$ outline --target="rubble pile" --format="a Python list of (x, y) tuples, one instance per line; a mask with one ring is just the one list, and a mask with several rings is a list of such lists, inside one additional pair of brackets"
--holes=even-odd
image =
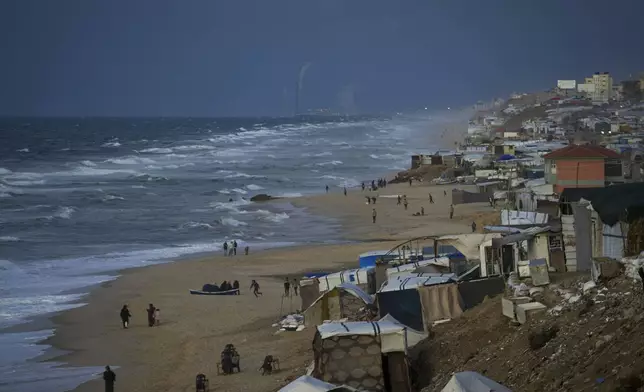
[(629, 276), (621, 275), (596, 283), (585, 277), (578, 277), (528, 293), (528, 300), (546, 305), (547, 311), (539, 312), (522, 325), (503, 315), (500, 296), (487, 301), (449, 323), (434, 327), (431, 338), (414, 347), (412, 357), (418, 390), (425, 392), (440, 391), (453, 373), (466, 370), (478, 372), (516, 391), (565, 391), (582, 390), (605, 391), (644, 391), (644, 295), (641, 282), (635, 281)]
[(271, 326), (275, 327), (279, 327), (278, 332), (291, 331), (301, 331), (305, 329), (304, 320), (304, 315), (297, 313), (284, 316), (281, 320)]

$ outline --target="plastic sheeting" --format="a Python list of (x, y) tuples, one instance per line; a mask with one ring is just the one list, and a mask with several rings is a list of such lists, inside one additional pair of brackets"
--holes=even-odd
[(501, 210), (501, 219), (502, 225), (519, 225), (540, 224), (544, 224), (548, 222), (549, 218), (548, 214), (541, 213), (528, 211), (521, 211)]
[(437, 275), (426, 277), (409, 276), (405, 277), (390, 279), (384, 283), (378, 292), (379, 293), (403, 290), (414, 289), (419, 287), (435, 285), (454, 282), (456, 277), (454, 274), (446, 274), (442, 275)]
[(469, 371), (455, 373), (441, 392), (512, 392), (511, 390), (492, 380), (478, 373)]
[(336, 336), (351, 336), (355, 335), (372, 336), (380, 335), (382, 353), (397, 352), (405, 352), (419, 342), (428, 336), (424, 333), (420, 332), (410, 328), (401, 323), (391, 316), (387, 315), (378, 321), (370, 322), (358, 322), (328, 323), (320, 325), (317, 328), (321, 338), (325, 339)]
[(480, 245), (492, 239), (501, 237), (501, 234), (495, 233), (479, 234), (474, 234), (448, 235), (439, 237), (435, 240), (443, 244), (452, 245), (468, 259), (472, 260), (476, 260), (480, 259)]
[(439, 257), (412, 263), (404, 264), (399, 266), (388, 268), (386, 271), (387, 276), (389, 279), (392, 275), (397, 274), (404, 272), (410, 272), (421, 267), (432, 265), (436, 265), (440, 267), (445, 267), (449, 268), (450, 257)]
[(368, 267), (366, 268), (354, 269), (337, 272), (318, 278), (320, 283), (319, 288), (320, 292), (331, 290), (331, 289), (344, 283), (359, 284), (368, 284), (369, 280), (369, 275), (374, 273), (375, 271), (374, 267)]
[[(284, 387), (279, 390), (279, 392), (327, 392), (332, 391), (338, 389), (336, 385), (325, 382), (309, 376), (305, 375), (298, 378)], [(342, 390), (354, 390), (354, 389), (343, 385)]]

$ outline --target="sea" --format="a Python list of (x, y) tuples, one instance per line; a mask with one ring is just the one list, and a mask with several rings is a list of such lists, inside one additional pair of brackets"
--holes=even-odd
[[(290, 199), (323, 192), (328, 184), (331, 192), (341, 192), (343, 187), (354, 188), (386, 174), (409, 168), (411, 153), (432, 152), (443, 146), (441, 140), (449, 126), (468, 124), (466, 112), (447, 111), (407, 115), (383, 116), (257, 118), (0, 118), (0, 391), (67, 391), (96, 376), (103, 367), (70, 367), (54, 359), (43, 361), (43, 353), (52, 351), (42, 341), (56, 332), (53, 323), (37, 329), (35, 321), (65, 310), (84, 305), (83, 299), (92, 286), (117, 278), (119, 270), (178, 260), (202, 253), (220, 252), (224, 241), (236, 240), (241, 249), (248, 245), (251, 252), (274, 247), (342, 241), (338, 221), (312, 214), (291, 204)], [(270, 203), (253, 203), (249, 199), (260, 192), (283, 198)]]

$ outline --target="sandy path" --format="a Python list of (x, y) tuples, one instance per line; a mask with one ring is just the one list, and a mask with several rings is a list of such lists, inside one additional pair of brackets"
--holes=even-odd
[[(371, 223), (371, 205), (366, 205), (363, 192), (354, 189), (346, 196), (337, 191), (326, 195), (295, 199), (294, 204), (306, 207), (312, 212), (340, 218), (348, 238), (370, 242), (341, 245), (311, 246), (271, 250), (236, 258), (210, 257), (126, 271), (122, 277), (93, 291), (88, 300), (90, 305), (68, 311), (55, 318), (60, 327), (50, 342), (56, 347), (73, 351), (61, 360), (77, 365), (103, 366), (107, 364), (117, 366), (117, 390), (133, 392), (144, 391), (193, 391), (195, 374), (203, 372), (210, 378), (211, 390), (268, 392), (278, 389), (288, 377), (301, 375), (312, 359), (311, 348), (313, 329), (275, 335), (276, 328), (270, 327), (279, 317), (283, 287), (280, 275), (300, 276), (302, 271), (314, 269), (335, 270), (358, 265), (357, 258), (360, 253), (371, 250), (390, 249), (401, 241), (417, 236), (469, 232), (472, 216), (490, 214), (491, 208), (481, 204), (456, 207), (454, 220), (448, 219), (451, 186), (433, 187), (420, 183), (389, 186), (380, 192), (377, 204), (378, 218), (376, 225)], [(199, 288), (206, 282), (218, 283), (224, 280), (240, 280), (243, 291), (242, 295), (222, 297), (192, 296), (187, 293), (189, 288)], [(227, 343), (234, 343), (241, 355), (242, 374), (230, 376), (216, 376), (216, 365), (221, 351)], [(268, 353), (280, 358), (283, 371), (270, 376), (261, 376), (257, 370)], [(147, 328), (145, 309), (150, 301), (161, 309), (161, 327)], [(121, 329), (118, 313), (124, 303), (128, 303), (134, 316), (130, 330)], [(248, 289), (251, 279), (258, 279), (264, 296), (256, 299)], [(395, 204), (397, 200), (384, 195), (407, 194), (409, 210)], [(98, 379), (80, 386), (77, 391), (95, 391), (102, 387)], [(281, 311), (299, 308), (298, 297)], [(413, 217), (420, 206), (424, 206), (426, 217)], [(431, 191), (436, 203), (430, 205), (428, 195)], [(394, 242), (377, 242), (376, 239), (396, 239)]]

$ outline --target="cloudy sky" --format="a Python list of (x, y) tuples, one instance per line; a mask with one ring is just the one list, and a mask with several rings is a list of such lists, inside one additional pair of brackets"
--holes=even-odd
[(543, 90), (555, 84), (557, 78), (580, 78), (595, 71), (609, 71), (622, 78), (644, 69), (644, 54), (642, 50), (644, 1), (554, 0), (112, 0), (0, 0), (0, 115), (208, 116), (285, 115), (293, 110), (295, 84), (300, 66), (310, 61), (302, 91), (302, 108), (350, 106), (364, 113), (464, 105), (517, 91)]

